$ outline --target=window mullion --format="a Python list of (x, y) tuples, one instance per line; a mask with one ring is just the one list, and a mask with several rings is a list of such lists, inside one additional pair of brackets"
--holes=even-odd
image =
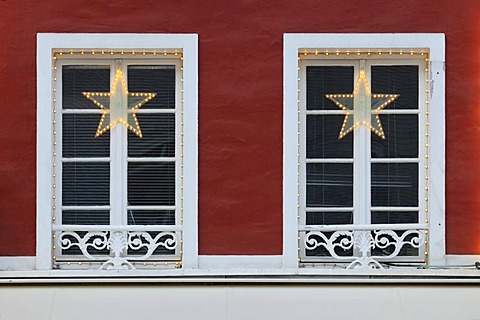
[[(353, 131), (354, 137), (354, 224), (368, 224), (370, 221), (369, 217), (370, 197), (370, 133), (363, 125), (361, 127)], [(361, 68), (365, 68), (365, 60), (360, 60), (355, 71), (354, 80), (358, 79)]]
[(115, 154), (112, 154), (112, 165), (111, 188), (114, 192), (115, 202), (112, 203), (111, 225), (126, 225), (127, 223), (126, 215), (127, 199), (127, 167), (126, 152), (127, 142), (126, 144), (127, 131), (119, 124), (113, 128), (112, 136), (114, 136), (117, 143), (113, 143), (115, 149)]
[(354, 224), (368, 224), (370, 219), (368, 218), (369, 214), (370, 202), (370, 158), (367, 153), (369, 150), (369, 141), (370, 133), (363, 127), (361, 127), (354, 131), (354, 207), (355, 211), (354, 216)]
[[(372, 131), (366, 128), (366, 130), (362, 130), (365, 132), (364, 149), (364, 154), (363, 158), (365, 159), (364, 167), (365, 175), (365, 193), (364, 198), (365, 202), (364, 213), (364, 224), (371, 224), (371, 195), (372, 191), (371, 184), (371, 139)], [(371, 63), (367, 63), (364, 59), (362, 63), (365, 63), (365, 70), (368, 81), (371, 87), (372, 80), (371, 79)]]
[[(127, 160), (128, 150), (128, 131), (123, 126), (119, 124), (118, 126), (120, 133), (120, 148), (121, 148), (119, 156), (120, 158), (120, 172), (118, 176), (121, 180), (120, 187), (121, 185), (120, 195), (120, 199), (117, 199), (120, 205), (120, 209), (118, 213), (118, 218), (119, 224), (123, 225), (127, 225), (127, 217), (128, 193), (128, 164)], [(120, 64), (122, 71), (125, 76), (125, 81), (128, 89), (128, 71), (127, 64), (122, 62), (121, 60), (116, 60), (116, 65)]]
[[(126, 130), (123, 130), (122, 125), (118, 124), (111, 128), (111, 138), (110, 149), (111, 153), (110, 190), (110, 201), (111, 205), (110, 220), (110, 225), (121, 225), (126, 224), (126, 219), (125, 215), (127, 202), (126, 191), (127, 186), (126, 181), (126, 139), (127, 135)], [(115, 77), (116, 71), (118, 67), (122, 68), (122, 72), (126, 73), (120, 59), (115, 61), (111, 68), (111, 84)]]

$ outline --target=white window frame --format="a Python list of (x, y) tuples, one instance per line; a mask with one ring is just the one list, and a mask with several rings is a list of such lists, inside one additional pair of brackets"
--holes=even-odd
[(36, 263), (36, 270), (48, 270), (52, 268), (52, 215), (51, 200), (53, 195), (51, 178), (53, 173), (52, 160), (53, 145), (52, 118), (52, 93), (53, 51), (66, 48), (74, 50), (87, 50), (104, 49), (119, 50), (140, 49), (150, 51), (181, 50), (183, 58), (183, 103), (184, 109), (183, 120), (184, 124), (183, 143), (183, 210), (184, 214), (182, 225), (182, 269), (198, 268), (198, 92), (198, 35), (194, 34), (37, 34), (37, 230)]
[(429, 147), (430, 159), (430, 175), (429, 264), (443, 265), (445, 261), (445, 106), (445, 74), (444, 70), (445, 54), (445, 45), (444, 34), (284, 34), (284, 123), (283, 178), (284, 251), (283, 256), (283, 268), (298, 268), (298, 230), (299, 226), (298, 213), (298, 203), (299, 183), (298, 170), (293, 169), (300, 165), (298, 153), (298, 114), (299, 66), (298, 57), (300, 50), (313, 50), (317, 48), (326, 49), (332, 52), (336, 50), (357, 49), (428, 49), (430, 60), (430, 78), (431, 82), (430, 113), (429, 117), (431, 134)]

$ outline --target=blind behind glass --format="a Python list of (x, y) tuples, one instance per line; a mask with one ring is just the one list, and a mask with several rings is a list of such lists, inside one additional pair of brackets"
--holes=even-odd
[(132, 92), (137, 92), (154, 93), (157, 95), (140, 109), (175, 109), (175, 65), (129, 65), (127, 74), (129, 91)]
[(306, 66), (306, 75), (307, 85), (306, 102), (307, 110), (340, 110), (330, 99), (325, 98), (325, 94), (349, 94), (353, 92), (354, 78), (354, 66)]
[(82, 92), (110, 92), (110, 65), (64, 65), (62, 68), (62, 103), (63, 109), (99, 109), (95, 104), (88, 100), (83, 96)]
[[(129, 161), (127, 177), (128, 181), (128, 205), (132, 208), (127, 210), (128, 223), (138, 225), (176, 225), (176, 219), (175, 210), (166, 210), (148, 209), (149, 206), (174, 206), (176, 202), (176, 162), (159, 160), (159, 158), (174, 158), (176, 154), (176, 113), (156, 113), (155, 110), (176, 109), (176, 71), (174, 65), (128, 65), (128, 82), (130, 92), (137, 92), (156, 93), (155, 98), (143, 105), (137, 114), (137, 118), (142, 131), (142, 139), (132, 134), (128, 134), (128, 157), (135, 158)], [(141, 113), (142, 110), (149, 110), (149, 113)], [(140, 158), (154, 158), (146, 161)], [(166, 252), (156, 252), (156, 254), (166, 254)], [(140, 209), (134, 206), (144, 206)]]

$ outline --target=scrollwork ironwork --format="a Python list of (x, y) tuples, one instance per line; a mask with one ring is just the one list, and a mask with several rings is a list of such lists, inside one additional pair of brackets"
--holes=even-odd
[[(393, 260), (401, 255), (401, 250), (406, 247), (409, 247), (417, 249), (421, 247), (425, 240), (425, 231), (420, 229), (400, 230), (376, 230), (370, 227), (365, 230), (354, 230), (322, 231), (317, 230), (307, 231), (304, 238), (303, 243), (307, 251), (311, 251), (319, 248), (324, 248), (329, 257), (340, 262), (349, 262), (346, 269), (369, 268), (383, 269), (381, 261)], [(351, 255), (341, 255), (341, 250), (345, 252), (350, 249)], [(375, 249), (382, 254), (372, 254)]]
[(60, 231), (56, 238), (56, 242), (60, 250), (68, 251), (77, 247), (85, 259), (101, 263), (100, 269), (115, 270), (130, 270), (135, 269), (132, 261), (144, 261), (152, 257), (160, 246), (170, 251), (177, 249), (178, 243), (178, 238), (176, 232), (125, 231)]

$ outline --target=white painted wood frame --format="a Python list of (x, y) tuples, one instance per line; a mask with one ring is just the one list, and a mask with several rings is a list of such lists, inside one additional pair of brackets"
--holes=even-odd
[(284, 139), (283, 162), (283, 195), (284, 237), (283, 268), (298, 268), (298, 230), (299, 224), (297, 216), (298, 212), (297, 203), (298, 185), (297, 168), (299, 164), (298, 131), (298, 113), (299, 67), (298, 55), (300, 50), (312, 50), (319, 49), (332, 51), (347, 49), (428, 49), (430, 56), (430, 78), (431, 82), (430, 111), (430, 132), (435, 133), (430, 136), (430, 209), (430, 219), (429, 223), (430, 239), (430, 252), (429, 263), (443, 265), (445, 261), (445, 113), (445, 74), (444, 70), (445, 54), (445, 34), (284, 34)]
[(164, 50), (176, 49), (181, 50), (183, 57), (183, 103), (185, 111), (183, 115), (184, 126), (183, 147), (184, 202), (183, 231), (183, 246), (182, 263), (184, 269), (198, 268), (198, 35), (194, 34), (37, 34), (37, 224), (36, 269), (41, 270), (48, 270), (52, 268), (52, 243), (51, 239), (52, 225), (51, 205), (52, 191), (51, 185), (52, 169), (52, 146), (53, 136), (51, 128), (52, 92), (52, 54), (55, 49), (90, 50), (96, 49), (115, 50), (125, 49), (156, 50), (160, 52)]

